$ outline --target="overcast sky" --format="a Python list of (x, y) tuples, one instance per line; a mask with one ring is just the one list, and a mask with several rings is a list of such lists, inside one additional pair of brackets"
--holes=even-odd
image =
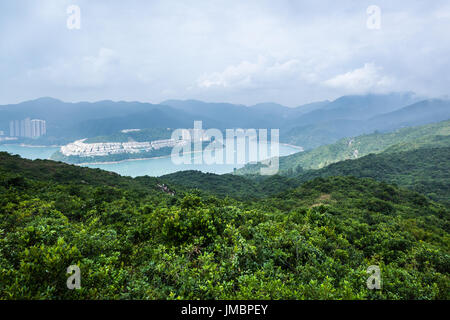
[[(14, 103), (47, 95), (67, 101), (124, 100), (158, 103), (166, 99), (192, 99), (249, 104), (270, 101), (292, 106), (319, 100), (332, 99), (342, 95), (372, 92), (413, 91), (420, 95), (439, 97), (449, 95), (450, 73), (450, 1), (377, 1), (223, 0), (130, 0), (18, 0), (0, 2), (0, 104)], [(81, 14), (81, 29), (67, 29), (67, 8), (71, 5), (79, 6)], [(369, 5), (377, 5), (381, 10), (380, 29), (368, 28), (367, 21), (373, 15), (366, 12)]]

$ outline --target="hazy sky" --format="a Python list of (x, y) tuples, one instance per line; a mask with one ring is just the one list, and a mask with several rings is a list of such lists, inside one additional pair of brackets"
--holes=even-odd
[[(14, 103), (43, 96), (49, 96), (68, 101), (121, 100), (136, 100), (157, 103), (166, 99), (196, 99), (247, 104), (271, 101), (293, 106), (317, 100), (332, 99), (345, 94), (374, 92), (410, 91), (429, 96), (443, 96), (450, 93), (450, 2), (437, 0), (429, 1), (377, 1), (223, 0), (127, 0), (17, 0), (0, 2), (0, 104)], [(67, 29), (67, 8), (71, 5), (79, 6), (81, 13), (81, 29)], [(366, 11), (371, 4), (381, 8), (381, 29), (371, 29), (366, 26), (369, 15)]]

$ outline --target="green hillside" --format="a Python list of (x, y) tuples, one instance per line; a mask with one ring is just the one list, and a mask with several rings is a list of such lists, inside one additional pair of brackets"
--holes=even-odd
[[(449, 145), (450, 127), (450, 121), (444, 121), (423, 126), (403, 128), (389, 133), (377, 133), (358, 136), (354, 138), (344, 138), (333, 144), (322, 146), (315, 149), (280, 158), (280, 174), (285, 175), (290, 175), (300, 173), (304, 170), (319, 169), (336, 162), (363, 156), (373, 153), (379, 153), (395, 145), (397, 149), (405, 151), (415, 149), (421, 147), (436, 147)], [(248, 165), (241, 169), (237, 170), (237, 174), (258, 174), (261, 164)]]
[(362, 178), (372, 178), (378, 181), (383, 181), (416, 191), (427, 196), (436, 201), (450, 204), (450, 148), (447, 142), (447, 147), (439, 148), (423, 148), (407, 151), (400, 151), (411, 145), (396, 145), (379, 154), (370, 154), (358, 159), (341, 161), (330, 165), (321, 169), (305, 171), (288, 177), (279, 175), (266, 177), (262, 176), (248, 176), (207, 174), (196, 171), (177, 172), (160, 178), (175, 185), (191, 189), (197, 189), (209, 194), (213, 194), (221, 197), (230, 196), (242, 200), (255, 199), (277, 194), (299, 186), (304, 183), (318, 177), (351, 176)]
[[(277, 197), (244, 203), (230, 198), (224, 200), (179, 191), (174, 196), (159, 190), (155, 180), (124, 178), (101, 171), (77, 167), (49, 161), (28, 161), (2, 154), (0, 180), (0, 298), (5, 299), (319, 299), (449, 299), (450, 265), (448, 226), (449, 212), (445, 207), (431, 202), (421, 195), (369, 179), (341, 178), (316, 179)], [(380, 265), (384, 290), (372, 291), (366, 288), (366, 268), (371, 265)], [(75, 263), (82, 271), (82, 289), (73, 291), (66, 288), (66, 268)], [(71, 172), (71, 176), (58, 183), (61, 169)]]
[(203, 173), (199, 171), (181, 171), (163, 176), (160, 179), (175, 186), (187, 189), (201, 191), (207, 194), (211, 194), (223, 198), (228, 196), (241, 200), (252, 200), (280, 193), (290, 188), (298, 187), (299, 183), (294, 179), (290, 179), (286, 177), (277, 175), (267, 177), (263, 179), (250, 179), (246, 177), (230, 174), (221, 175), (210, 173)]
[(161, 179), (175, 185), (189, 189), (196, 189), (204, 192), (208, 194), (213, 194), (217, 196), (224, 197), (228, 196), (241, 199), (249, 199), (261, 197), (263, 195), (258, 184), (246, 178), (229, 174), (221, 175), (210, 173), (203, 173), (199, 171), (194, 171), (182, 171), (162, 176)]
[(204, 192), (222, 197), (229, 196), (239, 199), (254, 199), (274, 195), (292, 188), (298, 187), (305, 182), (318, 177), (345, 176), (353, 176), (363, 178), (372, 178), (379, 181), (387, 182), (419, 192), (436, 201), (450, 204), (450, 141), (448, 121), (443, 123), (414, 128), (409, 128), (382, 135), (378, 134), (358, 137), (353, 140), (352, 144), (360, 146), (364, 153), (371, 149), (377, 152), (360, 157), (336, 162), (319, 169), (304, 170), (298, 165), (292, 169), (285, 169), (289, 161), (300, 160), (311, 165), (322, 166), (320, 160), (333, 154), (335, 160), (341, 158), (353, 158), (352, 148), (348, 148), (348, 143), (343, 143), (322, 147), (315, 150), (281, 158), (283, 175), (268, 176), (250, 175), (226, 175), (204, 174), (200, 172), (179, 172), (163, 177), (171, 183), (191, 189), (198, 189)]
[(445, 148), (422, 148), (417, 150), (397, 152), (384, 152), (380, 154), (373, 154), (354, 160), (347, 160), (339, 162), (318, 170), (311, 170), (296, 177), (295, 180), (300, 184), (318, 177), (345, 176), (352, 176), (362, 178), (372, 178), (379, 181), (383, 181), (417, 191), (428, 196), (435, 201), (440, 201), (450, 205), (450, 147)]
[[(159, 180), (150, 178), (125, 178), (99, 170), (76, 167), (50, 161), (28, 161), (2, 153), (0, 164), (0, 299), (450, 299), (449, 211), (446, 207), (429, 201), (422, 195), (369, 179), (342, 177), (316, 179), (276, 197), (243, 202), (195, 194), (180, 189), (173, 195), (160, 189)], [(381, 270), (383, 290), (374, 291), (366, 289), (367, 267), (377, 264)], [(67, 267), (75, 264), (81, 268), (81, 290), (66, 289)]]
[(75, 184), (79, 186), (87, 185), (92, 186), (102, 186), (126, 188), (135, 187), (141, 184), (146, 188), (150, 185), (155, 185), (159, 180), (152, 177), (141, 177), (133, 179), (129, 177), (123, 177), (115, 173), (98, 169), (93, 169), (71, 165), (60, 162), (45, 160), (37, 160), (31, 161), (20, 157), (16, 155), (12, 156), (5, 152), (0, 152), (0, 173), (2, 177), (7, 177), (14, 178), (16, 174), (21, 181), (25, 178), (35, 180), (46, 181), (58, 184)]

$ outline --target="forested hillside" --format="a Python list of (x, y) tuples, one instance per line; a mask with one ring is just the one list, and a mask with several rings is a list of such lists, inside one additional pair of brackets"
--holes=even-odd
[(178, 172), (161, 178), (171, 183), (191, 189), (198, 189), (204, 192), (222, 197), (229, 196), (239, 199), (253, 199), (277, 194), (292, 188), (297, 187), (309, 180), (320, 177), (345, 176), (350, 176), (362, 178), (372, 178), (378, 181), (383, 181), (416, 191), (429, 197), (433, 200), (448, 204), (450, 204), (450, 147), (440, 148), (424, 148), (408, 151), (394, 151), (395, 149), (405, 147), (405, 144), (391, 148), (381, 154), (371, 154), (358, 159), (341, 161), (317, 170), (310, 170), (288, 176), (277, 175), (268, 177), (260, 176), (217, 175), (191, 171)]
[[(0, 298), (5, 299), (311, 299), (450, 299), (449, 208), (433, 202), (418, 193), (373, 180), (347, 177), (318, 178), (277, 196), (243, 202), (230, 198), (222, 199), (177, 188), (174, 193), (158, 179), (148, 177), (133, 179), (106, 172), (48, 161), (28, 161), (2, 153), (0, 161)], [(381, 268), (382, 290), (370, 290), (366, 288), (367, 269), (372, 264)], [(77, 264), (81, 271), (81, 290), (67, 290), (66, 267)]]
[(231, 197), (242, 200), (250, 200), (276, 194), (299, 185), (297, 180), (278, 175), (270, 176), (259, 179), (253, 177), (252, 179), (242, 176), (230, 174), (219, 175), (211, 173), (203, 173), (199, 171), (182, 171), (162, 176), (159, 178), (172, 184), (186, 189), (202, 191), (206, 194), (210, 194), (221, 197)]
[(397, 152), (384, 152), (380, 154), (371, 154), (356, 160), (348, 160), (332, 164), (322, 169), (316, 170), (311, 170), (295, 177), (295, 181), (300, 184), (318, 177), (345, 176), (351, 176), (363, 178), (372, 178), (379, 181), (384, 181), (413, 190), (428, 196), (435, 201), (440, 201), (450, 205), (450, 147), (445, 148), (422, 148), (417, 150)]
[[(396, 146), (392, 151), (399, 150), (404, 151), (427, 147), (431, 147), (450, 146), (450, 121), (444, 121), (427, 125), (415, 127), (409, 127), (386, 133), (377, 133), (342, 139), (334, 144), (326, 145), (307, 151), (280, 158), (280, 174), (290, 175), (300, 173), (304, 170), (319, 169), (333, 163), (349, 159), (354, 159), (372, 153), (379, 153), (391, 147)], [(250, 164), (241, 169), (237, 170), (237, 174), (258, 174), (262, 164)]]

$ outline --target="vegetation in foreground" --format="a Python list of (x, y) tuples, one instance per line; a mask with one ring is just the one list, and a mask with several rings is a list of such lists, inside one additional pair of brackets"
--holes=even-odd
[[(174, 196), (161, 190), (161, 180), (147, 177), (132, 179), (97, 170), (76, 167), (50, 161), (30, 161), (0, 153), (0, 298), (5, 299), (450, 299), (449, 208), (414, 192), (367, 178), (339, 177), (317, 178), (279, 195), (253, 201), (241, 201), (230, 198), (223, 199), (177, 188)], [(371, 265), (377, 265), (381, 268), (382, 290), (368, 290), (366, 269)], [(81, 290), (67, 290), (67, 267), (75, 264), (81, 268)]]

